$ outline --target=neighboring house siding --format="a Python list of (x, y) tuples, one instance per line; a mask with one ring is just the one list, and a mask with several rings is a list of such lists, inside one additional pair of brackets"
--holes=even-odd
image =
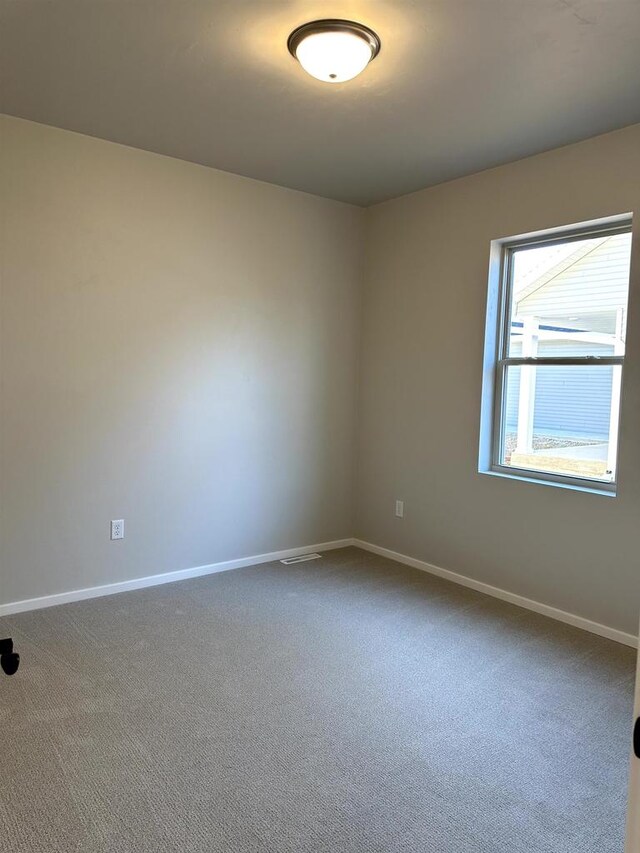
[[(537, 369), (534, 422), (534, 432), (542, 434), (565, 434), (570, 436), (606, 439), (608, 435), (611, 400), (612, 368), (608, 366), (571, 367), (559, 366), (555, 367), (541, 367)], [(507, 430), (515, 432), (517, 428), (519, 382), (520, 368), (511, 368), (506, 403), (506, 420)], [(540, 346), (539, 355), (566, 355), (568, 344), (553, 343)], [(590, 346), (590, 354), (611, 355), (610, 348)], [(571, 355), (580, 355), (575, 346), (571, 344)]]
[(517, 306), (517, 314), (521, 316), (532, 315), (543, 318), (552, 318), (570, 313), (581, 314), (610, 312), (608, 328), (597, 330), (611, 332), (615, 331), (615, 311), (618, 306), (626, 305), (629, 279), (629, 234), (620, 234), (609, 237), (587, 255), (520, 301)]

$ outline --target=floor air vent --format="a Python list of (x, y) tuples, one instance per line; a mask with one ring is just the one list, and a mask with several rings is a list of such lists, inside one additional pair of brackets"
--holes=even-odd
[(288, 565), (321, 558), (321, 555), (316, 553), (312, 553), (299, 556), (281, 560), (280, 562), (284, 564)]

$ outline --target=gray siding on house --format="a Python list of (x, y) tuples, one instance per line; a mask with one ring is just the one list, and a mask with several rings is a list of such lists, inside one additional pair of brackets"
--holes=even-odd
[(581, 259), (520, 301), (517, 306), (518, 317), (534, 315), (540, 318), (556, 318), (571, 315), (593, 315), (600, 320), (595, 324), (588, 324), (591, 330), (613, 333), (615, 329), (616, 308), (621, 307), (626, 308), (629, 283), (630, 246), (631, 234), (612, 235)]
[[(553, 434), (604, 439), (608, 438), (611, 398), (612, 366), (562, 367), (537, 367), (534, 424), (534, 433)], [(519, 380), (520, 367), (509, 369), (506, 414), (507, 430), (515, 432), (517, 428)]]
[[(608, 438), (611, 401), (612, 375), (613, 368), (608, 366), (587, 365), (583, 367), (553, 366), (537, 367), (534, 418), (534, 433), (553, 434), (604, 439)], [(517, 426), (520, 368), (512, 366), (509, 370), (506, 400), (506, 426), (508, 431), (516, 432)], [(570, 346), (572, 355), (581, 355), (574, 344), (551, 343), (540, 345), (539, 355), (564, 355)], [(588, 354), (601, 355), (611, 355), (611, 349), (604, 346), (589, 345)]]

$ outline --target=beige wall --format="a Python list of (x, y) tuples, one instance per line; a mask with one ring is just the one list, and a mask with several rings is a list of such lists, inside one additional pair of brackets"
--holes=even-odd
[[(637, 633), (640, 599), (640, 131), (640, 125), (387, 202), (368, 210), (368, 247), (365, 278), (358, 491), (356, 533), (361, 538), (633, 634)], [(622, 415), (618, 498), (613, 498), (477, 474), (484, 327), (490, 240), (631, 211), (636, 212), (626, 373)], [(405, 499), (405, 519), (394, 518), (394, 499)]]
[[(1, 506), (0, 603), (350, 536), (352, 532), (355, 401), (363, 213), (360, 209), (21, 120), (1, 118), (2, 165), (1, 442), (0, 496)], [(109, 519), (126, 518), (126, 540), (109, 542)]]
[[(2, 118), (2, 268), (0, 362), (0, 604), (352, 535), (635, 634), (640, 600), (640, 267), (636, 237), (622, 427), (620, 488), (614, 499), (477, 474), (480, 395), (489, 242), (495, 238), (640, 209), (640, 125), (362, 210), (140, 151), (7, 117)], [(357, 368), (361, 358), (357, 491), (354, 495)], [(126, 540), (109, 542), (109, 519), (126, 518)], [(405, 500), (405, 519), (394, 518), (394, 499)], [(360, 289), (366, 235), (365, 292)]]

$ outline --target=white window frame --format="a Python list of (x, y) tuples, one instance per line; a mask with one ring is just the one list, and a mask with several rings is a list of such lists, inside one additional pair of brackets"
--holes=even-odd
[[(479, 472), (615, 496), (617, 485), (617, 464), (611, 481), (575, 475), (568, 475), (502, 464), (506, 397), (505, 377), (510, 366), (569, 366), (608, 365), (620, 367), (622, 391), (623, 386), (624, 356), (541, 357), (533, 356), (509, 357), (512, 298), (513, 255), (519, 249), (558, 244), (622, 233), (632, 233), (632, 215), (626, 215), (491, 242), (491, 250), (482, 401)], [(609, 442), (614, 442), (617, 454), (619, 431), (619, 404), (609, 437)]]

